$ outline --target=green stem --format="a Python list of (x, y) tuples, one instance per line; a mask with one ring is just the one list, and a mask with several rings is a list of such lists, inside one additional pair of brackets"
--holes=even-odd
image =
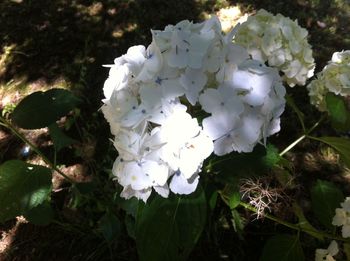
[[(295, 230), (307, 233), (312, 236), (312, 233), (314, 233), (321, 237), (329, 238), (330, 239), (337, 240), (345, 242), (350, 243), (350, 239), (346, 239), (342, 237), (333, 235), (328, 233), (316, 230), (309, 230), (300, 226), (297, 224), (290, 223), (276, 217), (270, 214), (264, 214), (264, 217), (273, 221), (277, 223), (285, 226), (294, 230)], [(258, 210), (254, 207), (249, 204), (240, 201), (239, 205), (255, 213), (258, 213)], [(319, 239), (318, 237), (314, 236), (314, 237)]]
[(282, 156), (289, 151), (299, 143), (307, 137), (309, 137), (308, 135), (316, 128), (320, 125), (320, 124), (327, 116), (325, 113), (312, 127), (304, 132), (304, 134), (294, 141), (289, 145), (280, 153), (279, 152), (279, 156)]
[(69, 177), (56, 167), (56, 165), (51, 162), (41, 151), (15, 128), (11, 123), (1, 116), (0, 117), (0, 125), (1, 125), (7, 128), (16, 136), (29, 146), (32, 150), (42, 158), (45, 163), (49, 165), (51, 169), (55, 171), (71, 183), (77, 183)]

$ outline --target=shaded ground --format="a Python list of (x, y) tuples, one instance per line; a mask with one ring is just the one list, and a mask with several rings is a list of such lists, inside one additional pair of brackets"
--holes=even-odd
[[(97, 113), (101, 103), (103, 83), (109, 72), (100, 65), (114, 62), (114, 58), (124, 53), (131, 45), (151, 43), (149, 29), (162, 28), (168, 24), (173, 24), (184, 19), (199, 21), (223, 7), (238, 4), (243, 12), (251, 12), (263, 8), (274, 13), (279, 12), (294, 19), (298, 19), (300, 25), (307, 28), (310, 33), (310, 40), (318, 66), (317, 71), (322, 68), (333, 52), (350, 48), (350, 29), (348, 25), (350, 17), (350, 7), (345, 4), (347, 0), (339, 1), (318, 0), (304, 1), (269, 1), (222, 1), (186, 0), (172, 1), (154, 0), (126, 1), (58, 0), (53, 1), (39, 0), (5, 0), (0, 3), (0, 110), (14, 104), (26, 94), (38, 90), (59, 87), (68, 88), (85, 100), (68, 133), (79, 142), (72, 149), (61, 152), (58, 156), (58, 162), (64, 164), (63, 169), (73, 177), (83, 180), (88, 180), (92, 177), (108, 178), (107, 166), (112, 166), (115, 153), (106, 137), (109, 137), (109, 129), (101, 114)], [(12, 221), (0, 226), (2, 234), (0, 245), (0, 260), (137, 260), (134, 242), (124, 236), (117, 245), (108, 246), (98, 234), (88, 233), (81, 228), (95, 225), (88, 224), (89, 220), (84, 220), (84, 213), (72, 212), (64, 206), (71, 203), (64, 183), (58, 180), (52, 196), (56, 210), (61, 211), (57, 219), (61, 222), (45, 227), (34, 226), (23, 221)], [(246, 228), (246, 240), (242, 241), (226, 227), (230, 225), (231, 220), (220, 220), (221, 223), (213, 224), (209, 231), (215, 232), (216, 237), (212, 239), (212, 234), (204, 234), (190, 260), (215, 260), (219, 258), (226, 260), (256, 260), (260, 253), (250, 249), (260, 249), (267, 235), (271, 234), (273, 224), (268, 223), (254, 222)], [(300, 179), (306, 186), (317, 176), (341, 172), (337, 159), (327, 157), (327, 152), (321, 155), (317, 154), (318, 147), (311, 143), (298, 148), (290, 158), (299, 166), (295, 173), (308, 173)], [(37, 160), (34, 154), (22, 155), (23, 144), (4, 130), (0, 130), (0, 161), (21, 157), (33, 161)], [(283, 125), (290, 133), (284, 132), (273, 139), (282, 148), (299, 134), (293, 129), (300, 129), (296, 124), (297, 120), (292, 112), (286, 111)], [(307, 122), (316, 118), (318, 113), (308, 106), (308, 99), (304, 88), (294, 88), (291, 92), (295, 96), (298, 104), (305, 113)], [(25, 134), (52, 158), (52, 144), (47, 143), (48, 137), (45, 133)], [(215, 217), (219, 218), (228, 214), (219, 206)], [(86, 202), (94, 207), (88, 214), (100, 215), (94, 203)], [(343, 187), (347, 180), (340, 178), (335, 182)], [(64, 224), (69, 221), (73, 223), (73, 228)], [(329, 129), (322, 129), (323, 133), (329, 133)], [(303, 196), (300, 190), (299, 197)]]

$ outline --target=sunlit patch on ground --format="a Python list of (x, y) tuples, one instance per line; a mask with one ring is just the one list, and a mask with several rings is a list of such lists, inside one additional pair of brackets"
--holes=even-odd
[(138, 25), (135, 23), (130, 23), (126, 24), (121, 24), (116, 26), (112, 33), (112, 36), (117, 39), (123, 37), (126, 31), (127, 32), (129, 33), (135, 31), (137, 29)]
[(229, 6), (231, 7), (221, 8), (216, 14), (221, 22), (223, 32), (227, 32), (238, 23), (242, 23), (247, 20), (248, 16), (248, 14), (246, 13), (242, 13), (242, 12), (239, 6)]
[(8, 230), (0, 230), (0, 260), (5, 260), (7, 255), (6, 252), (9, 251), (10, 248), (15, 238), (16, 234), (16, 232), (21, 224), (28, 223), (25, 219), (24, 217), (20, 216), (16, 218), (16, 224)]

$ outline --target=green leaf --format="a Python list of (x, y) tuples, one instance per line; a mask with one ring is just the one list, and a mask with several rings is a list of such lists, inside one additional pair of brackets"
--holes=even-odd
[(297, 203), (293, 203), (293, 209), (295, 214), (298, 218), (298, 226), (300, 226), (303, 230), (304, 231), (312, 236), (321, 240), (324, 240), (324, 238), (309, 222), (306, 218), (301, 208)]
[(132, 239), (136, 240), (135, 229), (136, 229), (135, 226), (136, 226), (135, 223), (135, 219), (130, 215), (125, 215), (124, 222), (129, 237), (134, 238)]
[(54, 217), (54, 213), (52, 207), (51, 209), (50, 203), (46, 201), (46, 202), (43, 203), (31, 209), (26, 213), (24, 215), (27, 220), (32, 223), (36, 225), (46, 226), (46, 225), (50, 224)]
[(93, 182), (83, 182), (74, 184), (74, 185), (79, 192), (80, 193), (84, 195), (87, 194), (92, 193), (97, 186), (95, 182), (91, 181)]
[(125, 199), (120, 197), (118, 194), (115, 199), (115, 200), (119, 207), (123, 209), (127, 214), (133, 216), (131, 217), (136, 217), (137, 212), (139, 207), (139, 200), (136, 198)]
[(12, 120), (20, 127), (26, 129), (36, 129), (46, 127), (50, 125), (58, 120), (65, 115), (74, 108), (78, 104), (80, 100), (76, 97), (69, 91), (64, 89), (51, 89), (45, 92), (41, 91), (33, 93), (23, 99), (16, 107), (12, 115)]
[[(262, 175), (271, 168), (268, 161), (266, 161), (267, 149), (261, 145), (257, 145), (252, 152), (248, 153), (241, 153), (233, 152), (227, 155), (218, 157), (213, 156), (210, 162), (211, 166), (209, 170), (214, 173), (217, 172), (220, 174), (215, 175), (216, 180), (221, 183), (226, 184), (237, 184), (241, 178), (244, 178)], [(232, 166), (236, 166), (233, 169)], [(251, 163), (254, 162), (254, 164)]]
[(221, 196), (231, 209), (235, 209), (239, 204), (241, 201), (241, 196), (237, 185), (226, 185), (222, 191), (220, 192)]
[(282, 157), (279, 154), (278, 150), (274, 145), (270, 144), (268, 144), (266, 148), (266, 155), (262, 158), (262, 162), (263, 162), (265, 166), (269, 167), (273, 167), (274, 166), (280, 161)]
[(215, 208), (217, 203), (217, 199), (218, 195), (217, 191), (214, 191), (211, 195), (208, 201), (208, 205), (210, 210), (213, 211)]
[(121, 225), (119, 220), (113, 213), (107, 212), (99, 221), (99, 229), (104, 237), (108, 242), (110, 242), (118, 237), (121, 233)]
[(55, 148), (57, 152), (61, 150), (62, 148), (67, 147), (72, 144), (76, 142), (76, 141), (65, 134), (59, 127), (56, 122), (55, 122), (48, 126), (49, 132), (53, 142)]
[(342, 124), (346, 123), (347, 117), (347, 113), (346, 106), (344, 100), (340, 97), (332, 93), (328, 93), (326, 96), (326, 100), (327, 108), (332, 120), (336, 123), (338, 123)]
[(51, 170), (45, 167), (26, 163), (18, 160), (12, 160), (4, 163), (0, 166), (0, 222), (3, 222), (16, 217), (16, 216), (25, 214), (30, 210), (44, 202), (48, 197), (51, 191)]
[(311, 200), (313, 211), (318, 220), (325, 226), (329, 229), (333, 229), (332, 220), (335, 214), (335, 208), (340, 207), (340, 203), (344, 200), (343, 192), (338, 188), (331, 182), (321, 180), (317, 180), (316, 184), (311, 188)]
[(299, 241), (299, 238), (296, 236), (284, 234), (280, 234), (272, 237), (266, 243), (263, 249), (262, 256), (260, 257), (260, 261), (301, 261), (305, 260), (304, 254)]
[(206, 199), (203, 191), (200, 187), (196, 192), (188, 196), (181, 197), (172, 195), (167, 199), (156, 196), (151, 203), (147, 203), (143, 208), (142, 212), (137, 216), (136, 229), (136, 240), (137, 248), (140, 260), (150, 260), (155, 261), (162, 260), (173, 261), (186, 260), (199, 238), (205, 225), (206, 217)]
[(345, 164), (350, 168), (350, 140), (348, 139), (337, 137), (309, 137), (311, 138), (322, 142), (330, 146), (339, 152), (340, 155)]

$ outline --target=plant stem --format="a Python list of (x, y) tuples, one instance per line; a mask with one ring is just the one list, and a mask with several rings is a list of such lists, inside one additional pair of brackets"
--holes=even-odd
[(279, 152), (279, 156), (282, 156), (289, 151), (294, 147), (300, 142), (306, 138), (313, 130), (319, 126), (321, 122), (325, 119), (327, 115), (325, 114), (323, 115), (322, 115), (320, 119), (309, 129), (304, 132), (304, 134), (294, 141), (289, 145), (280, 153)]
[(289, 151), (300, 142), (305, 138), (306, 138), (306, 135), (305, 134), (303, 135), (297, 139), (288, 146), (280, 153), (279, 152), (279, 156), (282, 156)]
[[(312, 233), (319, 235), (321, 237), (329, 238), (330, 239), (337, 240), (345, 242), (350, 243), (350, 239), (346, 239), (342, 237), (333, 235), (328, 233), (316, 230), (312, 230), (312, 231), (302, 227), (300, 225), (291, 223), (278, 218), (270, 214), (264, 214), (264, 217), (273, 221), (277, 223), (285, 226), (294, 230), (295, 230), (307, 233), (313, 237)], [(258, 210), (254, 207), (249, 204), (240, 201), (239, 205), (255, 213), (258, 213)], [(314, 237), (319, 239), (318, 237), (314, 236)]]
[(69, 177), (56, 167), (56, 165), (51, 162), (41, 151), (15, 128), (11, 123), (1, 116), (0, 117), (0, 125), (1, 125), (7, 128), (16, 136), (29, 146), (33, 151), (41, 157), (46, 164), (48, 164), (51, 169), (55, 171), (71, 183), (77, 183)]

